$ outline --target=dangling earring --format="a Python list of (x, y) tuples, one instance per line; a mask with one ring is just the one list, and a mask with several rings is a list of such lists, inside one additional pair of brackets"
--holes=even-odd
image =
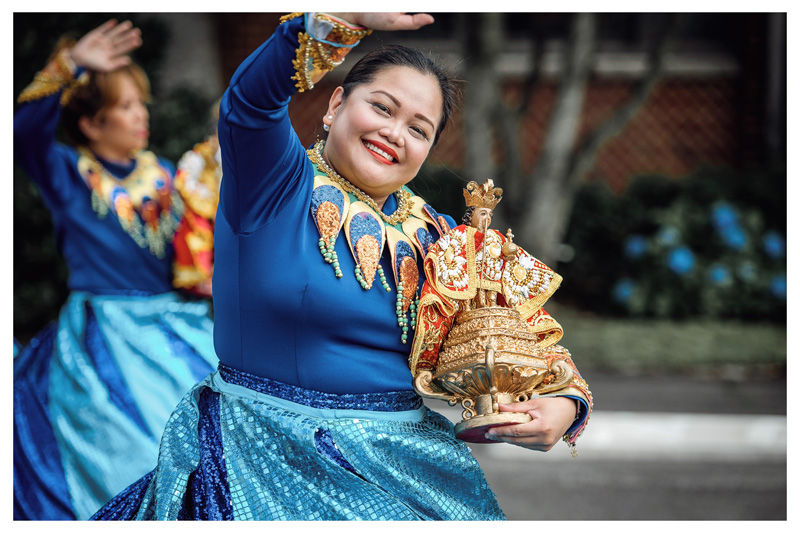
[[(323, 127), (324, 131), (329, 132), (330, 130), (330, 126), (327, 124), (323, 124)], [(326, 117), (328, 120), (332, 120), (333, 118), (333, 116), (329, 115)]]

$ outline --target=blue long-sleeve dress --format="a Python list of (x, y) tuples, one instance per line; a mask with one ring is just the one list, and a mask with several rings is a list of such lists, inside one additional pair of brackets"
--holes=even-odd
[[(89, 152), (67, 146), (55, 141), (63, 91), (78, 73), (51, 65), (24, 93), (14, 117), (14, 157), (35, 184), (52, 216), (57, 244), (69, 267), (69, 296), (56, 321), (40, 332), (14, 359), (14, 519), (86, 519), (122, 489), (155, 467), (161, 434), (171, 412), (184, 394), (218, 364), (213, 345), (213, 327), (208, 302), (187, 300), (171, 289), (172, 251), (169, 238), (177, 222), (181, 204), (171, 195), (173, 164), (144, 151), (128, 167), (97, 159)], [(151, 199), (160, 219), (142, 218), (135, 206)]]
[[(418, 196), (390, 195), (382, 210), (388, 216), (412, 204), (408, 218), (385, 221), (322, 169), (317, 149), (302, 146), (287, 116), (289, 100), (297, 91), (293, 61), (307, 36), (302, 16), (287, 21), (238, 68), (221, 102), (219, 128), (224, 172), (215, 229), (215, 269), (214, 274), (215, 346), (220, 359), (219, 370), (201, 383), (179, 405), (164, 434), (158, 467), (118, 496), (94, 517), (98, 519), (324, 519), (414, 520), (423, 519), (492, 520), (504, 516), (466, 444), (454, 438), (452, 423), (425, 407), (413, 389), (409, 361), (414, 321), (414, 303), (422, 283), (422, 256), (445, 226), (455, 226), (453, 218), (440, 216)], [(379, 254), (379, 264), (369, 262), (370, 250)]]

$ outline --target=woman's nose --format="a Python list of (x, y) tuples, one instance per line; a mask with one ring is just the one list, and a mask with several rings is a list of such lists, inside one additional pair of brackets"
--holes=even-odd
[(401, 132), (400, 124), (396, 122), (391, 125), (388, 125), (381, 129), (379, 133), (385, 137), (391, 142), (399, 146), (404, 146), (404, 139)]

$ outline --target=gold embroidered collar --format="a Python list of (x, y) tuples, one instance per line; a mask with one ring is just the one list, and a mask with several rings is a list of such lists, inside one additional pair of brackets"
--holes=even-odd
[(324, 141), (317, 141), (312, 149), (308, 150), (308, 154), (311, 161), (315, 163), (321, 172), (325, 174), (333, 181), (346, 191), (352, 194), (361, 201), (365, 203), (387, 223), (393, 225), (401, 224), (407, 219), (410, 214), (412, 206), (410, 201), (413, 194), (405, 188), (400, 189), (394, 193), (397, 200), (397, 208), (392, 215), (385, 215), (372, 198), (346, 179), (342, 177), (332, 168), (328, 164), (322, 156), (322, 151), (324, 147)]
[(87, 148), (79, 148), (78, 169), (91, 190), (92, 207), (100, 219), (105, 218), (109, 212), (115, 216), (123, 228), (140, 247), (149, 249), (151, 253), (159, 258), (165, 257), (167, 247), (172, 241), (183, 211), (183, 204), (178, 194), (173, 190), (170, 173), (160, 165), (153, 152), (143, 151), (137, 154), (135, 170), (126, 177), (119, 179), (109, 173)]

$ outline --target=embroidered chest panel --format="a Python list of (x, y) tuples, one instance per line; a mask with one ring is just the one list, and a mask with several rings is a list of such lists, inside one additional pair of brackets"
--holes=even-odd
[(81, 149), (78, 161), (78, 169), (91, 189), (92, 206), (99, 218), (103, 219), (110, 214), (115, 217), (126, 232), (140, 247), (148, 249), (155, 256), (163, 258), (177, 228), (183, 209), (183, 204), (173, 186), (169, 172), (160, 165), (153, 152), (145, 151), (137, 154), (135, 171), (120, 180), (110, 174), (88, 150)]

